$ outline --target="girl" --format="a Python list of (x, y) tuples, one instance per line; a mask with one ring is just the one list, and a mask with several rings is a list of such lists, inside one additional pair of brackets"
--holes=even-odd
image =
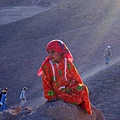
[(73, 63), (73, 58), (69, 50), (65, 44), (60, 40), (51, 40), (47, 45), (46, 49), (48, 53), (48, 55), (40, 68), (38, 72), (38, 76), (40, 76), (42, 73), (42, 80), (44, 92), (44, 97), (49, 101), (51, 101), (57, 99), (61, 99), (66, 102), (78, 105), (79, 106), (89, 114), (92, 114), (92, 112), (89, 97), (88, 92), (88, 88), (84, 85), (80, 76)]

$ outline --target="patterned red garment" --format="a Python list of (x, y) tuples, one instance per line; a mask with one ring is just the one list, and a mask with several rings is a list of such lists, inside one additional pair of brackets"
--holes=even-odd
[(58, 40), (53, 40), (49, 42), (46, 48), (46, 50), (53, 50), (63, 55), (62, 56), (59, 62), (60, 63), (52, 63), (52, 61), (50, 61), (49, 57), (46, 57), (39, 70), (38, 71), (38, 76), (42, 75), (42, 81), (44, 92), (44, 97), (49, 100), (53, 98), (58, 98), (70, 103), (75, 104), (79, 106), (83, 109), (89, 114), (92, 114), (92, 112), (89, 98), (87, 86), (84, 85), (80, 76), (73, 63), (73, 58), (69, 50), (65, 44), (62, 41)]
[(56, 73), (53, 73), (53, 69), (49, 61), (46, 63), (45, 64), (42, 69), (43, 69), (42, 80), (44, 91), (44, 97), (49, 100), (53, 98), (58, 98), (70, 103), (82, 106), (82, 108), (86, 110), (88, 114), (92, 114), (91, 109), (90, 101), (89, 99), (88, 90), (86, 86), (84, 85), (80, 76), (73, 63), (68, 60), (67, 61), (66, 74), (65, 71), (65, 61), (64, 57), (62, 57), (59, 63), (53, 63), (54, 71)]

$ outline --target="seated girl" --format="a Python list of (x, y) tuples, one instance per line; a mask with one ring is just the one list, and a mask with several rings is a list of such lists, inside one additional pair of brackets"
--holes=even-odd
[(84, 85), (80, 76), (78, 72), (73, 63), (73, 58), (69, 50), (65, 44), (60, 40), (51, 40), (47, 45), (46, 49), (48, 53), (48, 55), (42, 64), (38, 72), (38, 76), (42, 75), (42, 80), (44, 92), (44, 96), (48, 101), (52, 101), (56, 99), (61, 99), (66, 102), (78, 105), (81, 109), (85, 110), (88, 114), (92, 114), (91, 106), (88, 93), (88, 89), (86, 85)]

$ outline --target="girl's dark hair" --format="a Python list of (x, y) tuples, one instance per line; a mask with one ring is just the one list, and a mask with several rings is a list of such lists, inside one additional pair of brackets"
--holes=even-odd
[(8, 92), (5, 90), (3, 90), (2, 93), (5, 94)]

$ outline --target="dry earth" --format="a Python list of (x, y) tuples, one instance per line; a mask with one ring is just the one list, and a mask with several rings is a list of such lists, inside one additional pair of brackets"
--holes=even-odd
[(53, 7), (51, 6), (52, 7), (47, 7), (33, 6), (11, 6), (9, 7), (1, 7), (0, 10), (0, 26), (2, 26), (2, 25), (18, 21), (19, 20), (24, 19), (28, 17), (30, 17), (45, 11), (50, 9), (51, 8)]
[[(105, 114), (106, 120), (119, 120), (120, 118), (119, 111), (120, 105), (119, 103), (120, 99), (119, 95), (120, 91), (120, 82), (119, 84), (120, 76), (120, 33), (119, 35), (120, 27), (120, 0), (80, 0), (65, 0), (64, 4), (60, 4), (57, 6), (49, 10), (25, 19), (15, 22), (0, 26), (0, 88), (8, 87), (8, 107), (14, 106), (19, 104), (19, 95), (21, 90), (23, 86), (28, 86), (27, 97), (29, 106), (35, 107), (42, 104), (44, 101), (42, 87), (41, 82), (41, 78), (37, 77), (37, 71), (42, 62), (47, 54), (45, 51), (46, 44), (53, 39), (60, 39), (64, 41), (72, 52), (74, 58), (74, 62), (86, 85), (87, 84), (90, 91), (90, 96), (92, 104), (98, 108)], [(105, 49), (108, 44), (112, 47), (112, 57), (109, 65), (105, 65), (104, 60), (103, 54)]]

